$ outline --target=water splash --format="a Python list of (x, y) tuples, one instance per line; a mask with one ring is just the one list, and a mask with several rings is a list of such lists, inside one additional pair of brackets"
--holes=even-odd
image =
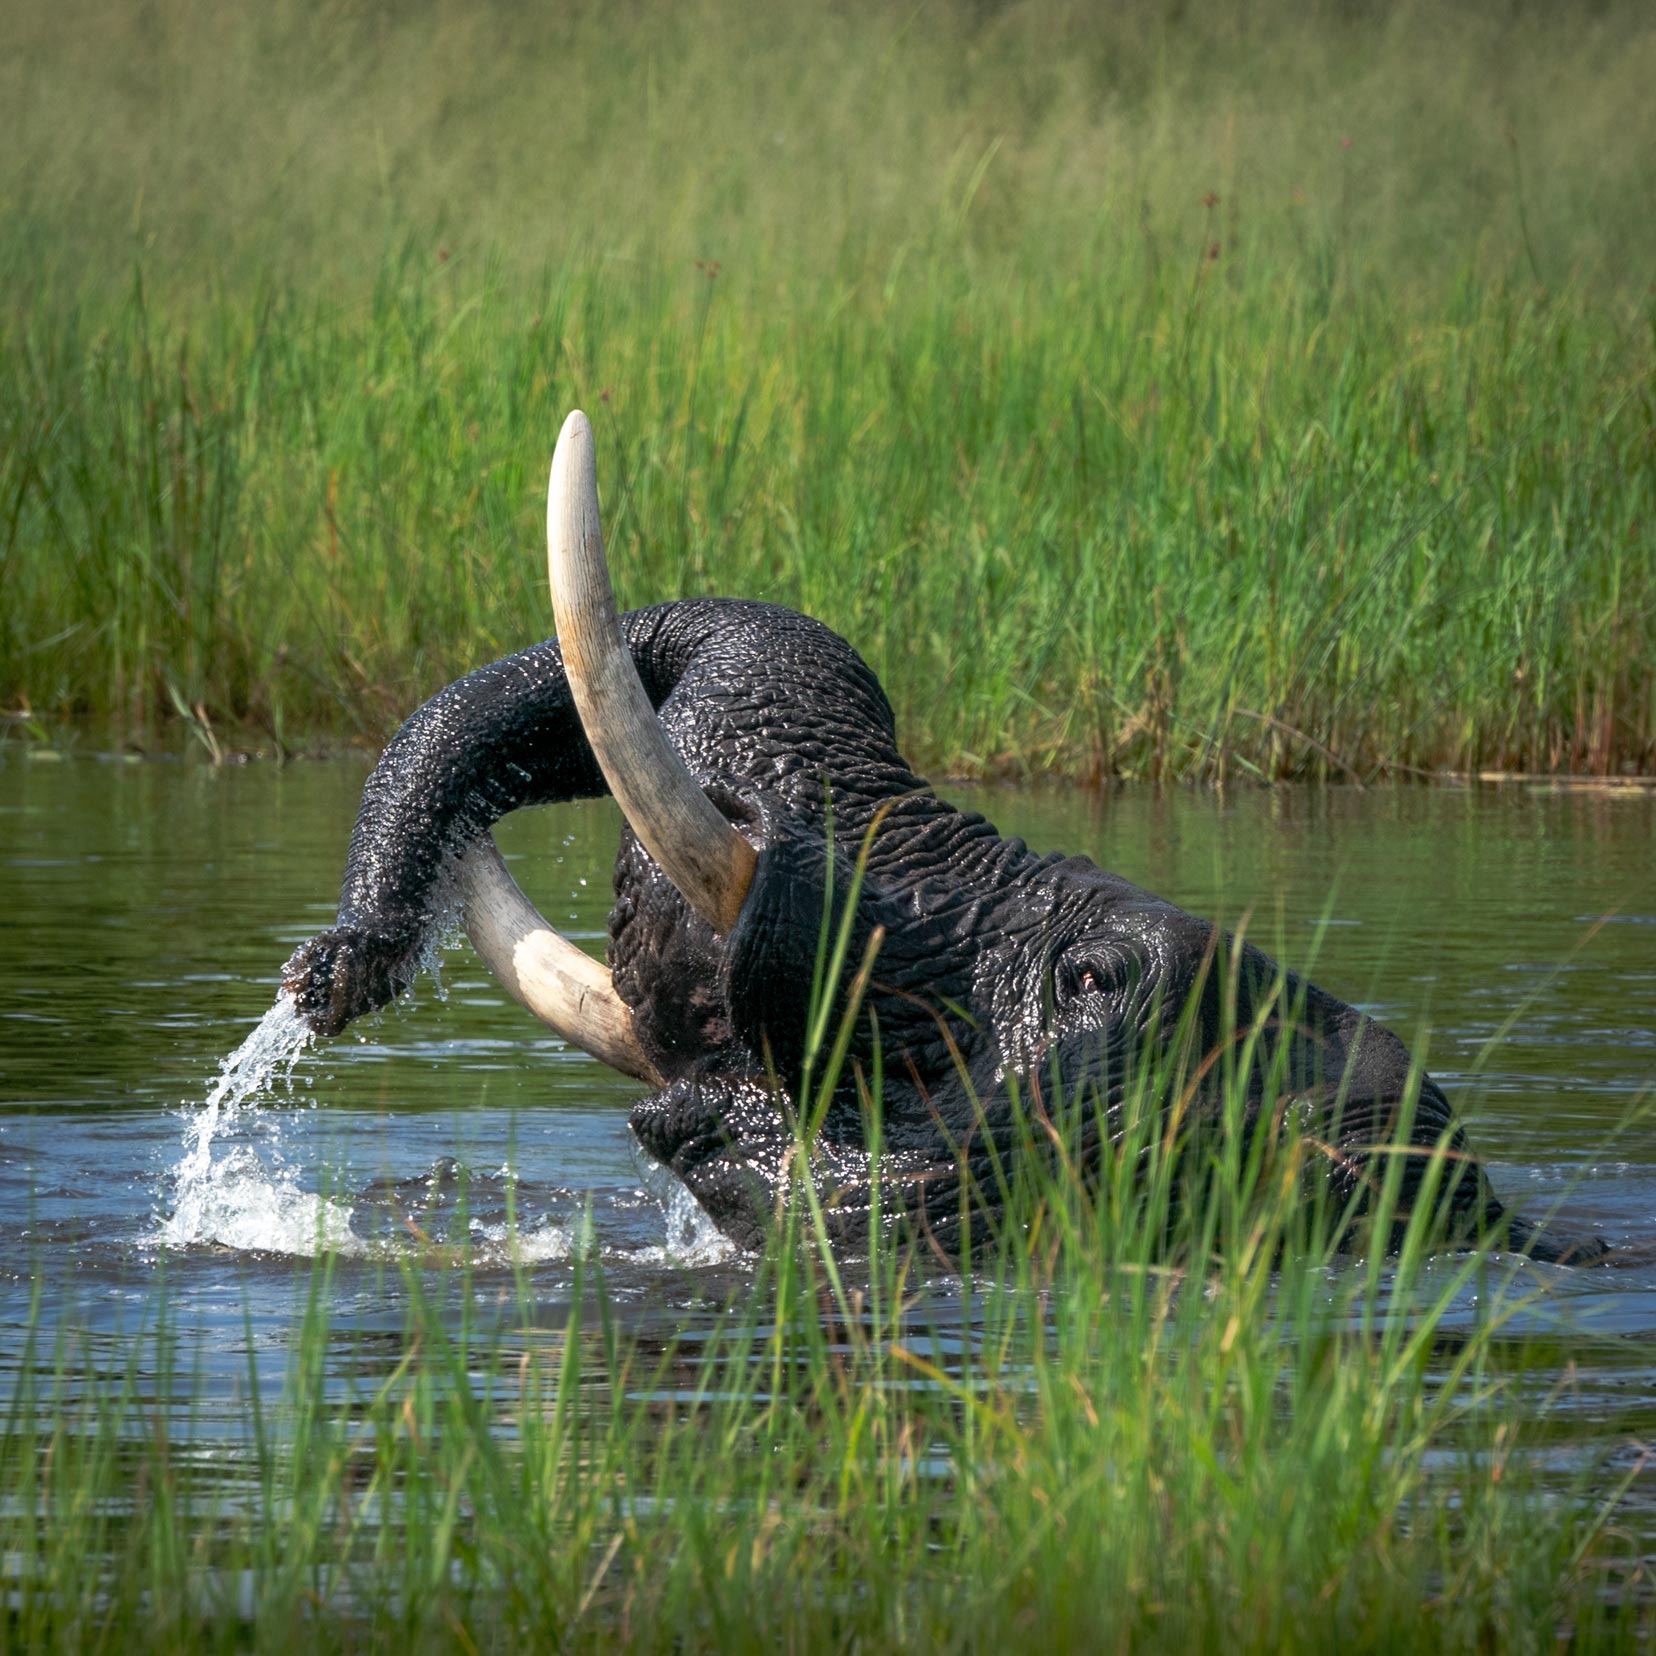
[[(201, 1104), (185, 1109), (184, 1152), (173, 1171), (171, 1212), (161, 1216), (150, 1241), (166, 1248), (214, 1248), (305, 1257), (327, 1253), (391, 1258), (410, 1251), (401, 1229), (382, 1235), (389, 1216), (370, 1205), (359, 1229), (351, 1205), (301, 1187), (300, 1170), (285, 1163), (281, 1135), (286, 1113), (264, 1106), (294, 1089), (296, 1066), (315, 1039), (291, 996), (284, 990), (256, 1028), (225, 1060)], [(644, 1184), (662, 1210), (663, 1240), (633, 1248), (599, 1248), (590, 1211), (571, 1221), (548, 1216), (514, 1224), (470, 1222), (470, 1247), (477, 1264), (552, 1264), (602, 1253), (643, 1265), (679, 1268), (722, 1264), (741, 1251), (719, 1232), (680, 1179), (637, 1149)], [(444, 1254), (448, 1244), (428, 1242), (415, 1228), (420, 1253)]]
[(628, 1257), (640, 1264), (698, 1267), (723, 1263), (736, 1257), (740, 1251), (735, 1243), (719, 1231), (685, 1184), (665, 1166), (639, 1149), (635, 1152), (645, 1187), (662, 1206), (665, 1225), (664, 1243), (633, 1249)]
[(702, 1266), (722, 1263), (735, 1257), (739, 1251), (735, 1243), (717, 1228), (686, 1186), (676, 1181), (669, 1194), (665, 1212), (666, 1236), (663, 1252), (667, 1261), (688, 1266)]
[[(173, 1212), (161, 1222), (155, 1241), (166, 1247), (212, 1246), (309, 1256), (324, 1252), (363, 1253), (367, 1245), (351, 1230), (351, 1209), (300, 1187), (295, 1171), (283, 1165), (275, 1125), (259, 1108), (260, 1101), (279, 1087), (291, 1090), (295, 1065), (314, 1037), (291, 996), (284, 990), (253, 1032), (227, 1058), (201, 1106), (189, 1115), (183, 1156), (174, 1173)], [(254, 1139), (265, 1142), (267, 1154), (255, 1147)]]

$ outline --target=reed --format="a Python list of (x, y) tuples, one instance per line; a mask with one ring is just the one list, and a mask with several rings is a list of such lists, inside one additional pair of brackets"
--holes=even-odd
[(736, 3), (562, 9), (554, 20), (503, 6), (389, 9), (298, 0), (259, 19), (174, 0), (144, 16), (29, 1), (0, 100), (20, 114), (0, 198), (0, 705), (49, 719), (90, 718), (145, 746), (192, 728), (211, 750), (377, 740), (441, 681), (550, 630), (539, 570), (542, 471), (564, 410), (593, 413), (621, 598), (636, 603), (715, 592), (796, 604), (844, 632), (881, 672), (918, 759), (951, 772), (1368, 778), (1449, 767), (1613, 773), (1656, 766), (1656, 326), (1650, 294), (1655, 36), (1641, 8), (1609, 5), (1590, 20), (1453, 8), (1193, 8), (1176, 28), (1150, 8), (931, 6), (909, 16), (807, 4), (759, 21)]

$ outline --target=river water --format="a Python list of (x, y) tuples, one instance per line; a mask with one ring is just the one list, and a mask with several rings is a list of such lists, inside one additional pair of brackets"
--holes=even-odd
[[(73, 1327), (80, 1352), (116, 1351), (150, 1313), (163, 1280), (174, 1336), (190, 1350), (198, 1388), (239, 1385), (251, 1369), (279, 1387), (312, 1255), (329, 1254), (332, 1325), (342, 1339), (403, 1326), (393, 1259), (475, 1261), (474, 1292), (504, 1294), (520, 1267), (550, 1319), (568, 1296), (578, 1252), (600, 1258), (611, 1294), (639, 1320), (693, 1321), (705, 1293), (739, 1294), (746, 1265), (678, 1193), (636, 1160), (624, 1119), (637, 1087), (556, 1040), (515, 1007), (463, 946), (408, 1005), (279, 1065), (246, 1100), (221, 1062), (264, 1020), (291, 948), (329, 921), (366, 764), (349, 761), (213, 768), (187, 762), (45, 757), (0, 750), (0, 1396), (16, 1378), (25, 1328)], [(1557, 1331), (1560, 1372), (1570, 1364), (1581, 1453), (1602, 1449), (1601, 1432), (1656, 1434), (1656, 926), (1656, 795), (1535, 790), (1029, 791), (946, 789), (1041, 849), (1080, 851), (1197, 912), (1222, 917), (1427, 1048), (1501, 1194), (1526, 1213), (1559, 1208), (1621, 1249), (1617, 1269), (1532, 1267), (1540, 1322)], [(526, 812), (498, 834), (522, 885), (569, 936), (600, 947), (619, 817), (605, 801)]]

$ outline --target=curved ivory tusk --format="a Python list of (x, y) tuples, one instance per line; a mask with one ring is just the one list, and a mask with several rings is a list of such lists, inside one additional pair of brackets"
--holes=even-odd
[(709, 801), (669, 742), (649, 701), (621, 632), (603, 551), (591, 426), (577, 409), (564, 422), (552, 462), (547, 511), (549, 576), (560, 644), (581, 724), (612, 792), (633, 830), (693, 909), (722, 934), (734, 925), (752, 878), (757, 853)]
[(615, 1069), (659, 1088), (665, 1082), (639, 1047), (630, 1009), (616, 993), (609, 971), (555, 931), (531, 903), (511, 875), (491, 835), (486, 834), (467, 849), (460, 866), (465, 928), (475, 950), (515, 1000), (566, 1040)]

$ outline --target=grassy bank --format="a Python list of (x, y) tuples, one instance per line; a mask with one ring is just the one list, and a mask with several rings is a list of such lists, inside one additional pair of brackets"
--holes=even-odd
[(950, 771), (1368, 776), (1447, 767), (1611, 772), (1656, 770), (1656, 204), (1655, 32), (1634, 6), (1568, 17), (1393, 8), (1166, 17), (1151, 8), (786, 8), (762, 22), (737, 5), (571, 9), (541, 20), (509, 8), (283, 6), (254, 20), (176, 0), (135, 22), (98, 6), (27, 6), (2, 92), (22, 133), (3, 176), (0, 335), (0, 701), (39, 715), (101, 717), (143, 743), (174, 721), (267, 747), (383, 736), (424, 693), (549, 628), (540, 559), (543, 468), (562, 412), (578, 402), (595, 415), (613, 556), (625, 602), (722, 591), (799, 605), (851, 637), (883, 676), (915, 754)]

